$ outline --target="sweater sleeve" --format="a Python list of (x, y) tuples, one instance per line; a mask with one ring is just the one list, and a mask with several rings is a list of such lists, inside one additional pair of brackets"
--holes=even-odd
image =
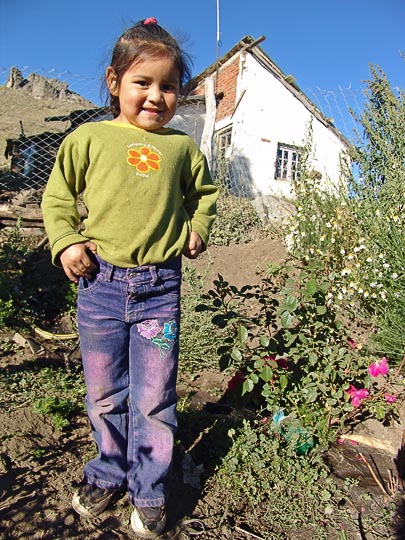
[(191, 173), (186, 184), (186, 190), (184, 204), (186, 210), (190, 218), (191, 224), (191, 230), (197, 232), (200, 236), (204, 244), (204, 250), (207, 246), (211, 228), (216, 216), (216, 202), (219, 195), (219, 190), (213, 183), (205, 156), (200, 152), (198, 152), (198, 159), (192, 163)]
[(83, 191), (86, 166), (86, 161), (80, 148), (78, 139), (73, 132), (63, 142), (60, 148), (43, 196), (41, 207), (46, 231), (50, 244), (53, 264), (59, 265), (59, 253), (67, 247), (73, 244), (83, 242), (87, 240), (78, 231), (80, 220), (79, 212), (77, 206), (77, 197)]

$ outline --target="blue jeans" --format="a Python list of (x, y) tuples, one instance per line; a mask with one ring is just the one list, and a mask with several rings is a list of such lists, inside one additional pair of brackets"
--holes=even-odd
[(158, 506), (164, 504), (171, 471), (174, 437), (177, 426), (176, 413), (176, 386), (179, 343), (181, 266), (181, 256), (162, 264), (132, 268), (118, 268), (98, 258), (99, 270), (93, 280), (80, 279), (78, 295), (78, 320), (81, 351), (87, 392), (86, 399), (87, 410), (99, 455), (85, 465), (84, 476), (88, 483), (114, 490), (127, 488), (131, 503), (137, 506)]

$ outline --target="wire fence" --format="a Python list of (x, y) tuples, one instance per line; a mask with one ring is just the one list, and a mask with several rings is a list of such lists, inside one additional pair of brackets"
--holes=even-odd
[[(0, 162), (1, 169), (9, 172), (0, 178), (0, 186), (9, 188), (12, 182), (22, 188), (41, 188), (46, 182), (55, 159), (59, 146), (66, 135), (82, 123), (89, 120), (100, 120), (107, 117), (107, 112), (103, 107), (103, 99), (100, 90), (102, 81), (96, 77), (87, 77), (66, 71), (37, 69), (32, 67), (12, 68), (0, 68), (0, 100), (2, 123), (0, 127), (1, 144), (4, 155)], [(349, 110), (360, 116), (363, 109), (365, 98), (364, 90), (340, 87), (330, 90), (325, 90), (317, 87), (303, 90), (306, 95), (349, 141), (354, 140), (354, 131), (357, 127), (355, 119)], [(179, 114), (175, 120), (176, 127), (182, 129), (195, 139), (196, 127), (203, 117), (201, 102), (184, 115)], [(11, 101), (8, 88), (14, 89), (13, 97), (16, 101)], [(239, 177), (241, 170), (231, 171), (234, 178)]]

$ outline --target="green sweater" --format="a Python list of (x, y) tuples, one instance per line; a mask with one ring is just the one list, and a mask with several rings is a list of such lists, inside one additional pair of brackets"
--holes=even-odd
[[(58, 254), (65, 248), (73, 244), (90, 240), (97, 245), (97, 253), (105, 260), (119, 267), (132, 267), (163, 262), (181, 254), (187, 248), (190, 231), (197, 231), (206, 247), (211, 226), (215, 218), (218, 189), (213, 185), (205, 157), (189, 136), (179, 131), (167, 128), (149, 132), (128, 124), (105, 121), (83, 124), (65, 138), (60, 148), (42, 200), (42, 210), (47, 234), (50, 242), (53, 262), (59, 264)], [(77, 207), (77, 197), (81, 193), (87, 212), (82, 231), (78, 230), (80, 219)]]

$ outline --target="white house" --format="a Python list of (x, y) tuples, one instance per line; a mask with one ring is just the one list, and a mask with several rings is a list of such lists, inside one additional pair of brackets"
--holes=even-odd
[[(259, 46), (265, 37), (255, 40), (247, 35), (226, 54), (191, 81), (189, 98), (179, 108), (172, 125), (185, 130), (193, 136), (206, 154), (214, 170), (221, 166), (225, 159), (231, 189), (236, 194), (251, 198), (264, 215), (275, 217), (282, 211), (278, 202), (291, 194), (291, 178), (297, 174), (297, 166), (309, 126), (312, 125), (312, 139), (313, 155), (310, 165), (326, 185), (338, 181), (340, 174), (340, 158), (350, 145), (345, 138), (299, 88), (292, 76), (286, 76)], [(193, 101), (199, 106), (198, 112), (190, 112)], [(197, 100), (205, 95), (205, 107)]]

